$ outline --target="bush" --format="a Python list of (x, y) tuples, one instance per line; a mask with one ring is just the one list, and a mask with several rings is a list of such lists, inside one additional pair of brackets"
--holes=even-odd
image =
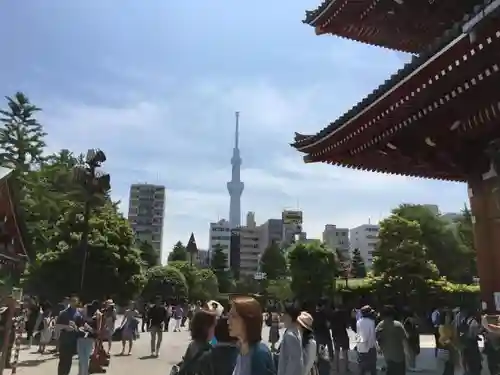
[(446, 306), (453, 307), (457, 306), (470, 307), (478, 307), (480, 302), (479, 291), (479, 287), (475, 285), (457, 284), (452, 283), (444, 279), (426, 281), (425, 290), (415, 291), (409, 295), (403, 295), (393, 288), (389, 280), (384, 280), (380, 278), (373, 277), (364, 279), (362, 283), (358, 282), (351, 286), (337, 285), (337, 290), (344, 304), (359, 306), (366, 304), (374, 306), (380, 306), (386, 304), (393, 304), (400, 305), (411, 304), (411, 306), (417, 306), (420, 313), (426, 313), (437, 306)]
[(143, 290), (141, 297), (143, 301), (152, 301), (156, 296), (160, 296), (165, 300), (170, 300), (183, 301), (187, 299), (188, 295), (188, 286), (185, 277), (177, 268), (169, 266), (157, 266), (149, 269), (146, 274), (146, 284)]

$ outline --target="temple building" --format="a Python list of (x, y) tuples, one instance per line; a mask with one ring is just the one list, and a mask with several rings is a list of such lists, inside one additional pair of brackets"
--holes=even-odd
[(0, 167), (0, 279), (2, 287), (0, 287), (0, 295), (9, 293), (13, 286), (18, 284), (22, 273), (28, 260), (28, 254), (26, 248), (26, 227), (21, 215), (11, 178), (12, 172), (10, 169)]
[(308, 135), (296, 134), (292, 146), (302, 153), (306, 163), (321, 162), (360, 170), (467, 183), (473, 219), (482, 299), (490, 310), (500, 309), (495, 303), (495, 295), (500, 306), (500, 223), (500, 177), (500, 114), (500, 0), (427, 1), (405, 0), (378, 0), (366, 1), (344, 0), (326, 0), (316, 10), (307, 12), (305, 22), (315, 28), (316, 34), (331, 34), (369, 44), (414, 54), (413, 60), (398, 71), (353, 108), (315, 134)]

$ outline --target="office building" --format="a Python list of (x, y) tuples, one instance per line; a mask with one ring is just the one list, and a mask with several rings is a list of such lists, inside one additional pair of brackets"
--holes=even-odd
[(350, 258), (350, 250), (349, 233), (349, 229), (345, 228), (337, 228), (336, 225), (326, 224), (322, 236), (323, 243), (329, 248), (337, 252), (339, 255), (341, 261), (348, 261)]
[(254, 213), (250, 211), (247, 215), (246, 225), (239, 228), (239, 260), (238, 275), (240, 278), (249, 277), (253, 278), (259, 267), (261, 252), (260, 245), (260, 227), (256, 227)]
[(373, 253), (376, 248), (378, 242), (378, 238), (379, 226), (371, 224), (364, 224), (350, 230), (350, 238), (351, 254), (354, 249), (359, 249), (361, 256), (363, 259), (367, 268), (371, 267), (373, 259)]
[(259, 239), (260, 235), (258, 227), (249, 227), (245, 226), (240, 228), (240, 277), (253, 277), (258, 270), (261, 254), (259, 243)]
[(209, 254), (210, 254), (208, 250), (200, 249), (198, 249), (198, 251), (196, 255), (195, 262), (196, 265), (201, 268), (208, 268), (210, 265), (210, 258)]
[(302, 211), (288, 210), (284, 210), (282, 213), (283, 232), (282, 237), (282, 247), (286, 248), (296, 241), (296, 237), (302, 233), (303, 216)]
[(278, 244), (276, 245), (281, 245), (283, 236), (283, 221), (280, 219), (269, 219), (259, 227), (260, 235), (260, 242), (261, 254), (273, 243)]
[(231, 255), (230, 253), (231, 237), (231, 230), (229, 222), (223, 219), (219, 221), (214, 223), (210, 223), (209, 234), (209, 257), (211, 257), (216, 246), (220, 247), (226, 255), (228, 263), (227, 265), (229, 268)]
[(160, 259), (164, 258), (161, 253), (165, 203), (165, 187), (160, 185), (146, 184), (132, 184), (130, 190), (128, 220), (135, 234), (136, 241), (147, 242), (151, 244), (160, 254)]

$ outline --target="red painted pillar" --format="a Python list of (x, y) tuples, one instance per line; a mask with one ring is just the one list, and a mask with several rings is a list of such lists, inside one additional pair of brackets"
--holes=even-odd
[(492, 312), (497, 310), (495, 303), (495, 293), (500, 293), (500, 180), (496, 175), (486, 179), (473, 180), (469, 182), (469, 187), (468, 191), (469, 195), (474, 233), (474, 241), (477, 254), (477, 259), (478, 275), (480, 279), (481, 296), (481, 300), (486, 303), (487, 309)]

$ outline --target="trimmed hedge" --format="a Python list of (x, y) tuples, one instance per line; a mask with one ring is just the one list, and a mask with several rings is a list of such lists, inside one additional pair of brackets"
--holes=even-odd
[(479, 292), (479, 286), (475, 285), (457, 284), (452, 283), (444, 279), (436, 280), (428, 280), (425, 287), (421, 290), (416, 290), (410, 295), (402, 295), (392, 288), (389, 283), (378, 278), (367, 278), (365, 279), (359, 279), (354, 283), (349, 282), (347, 287), (341, 283), (337, 283), (337, 293), (344, 303), (360, 305), (369, 304), (373, 306), (380, 306), (386, 304), (396, 304), (401, 305), (410, 304), (423, 312), (428, 311), (437, 306), (447, 306), (452, 308), (457, 306), (470, 307), (474, 307), (479, 306), (480, 301)]

